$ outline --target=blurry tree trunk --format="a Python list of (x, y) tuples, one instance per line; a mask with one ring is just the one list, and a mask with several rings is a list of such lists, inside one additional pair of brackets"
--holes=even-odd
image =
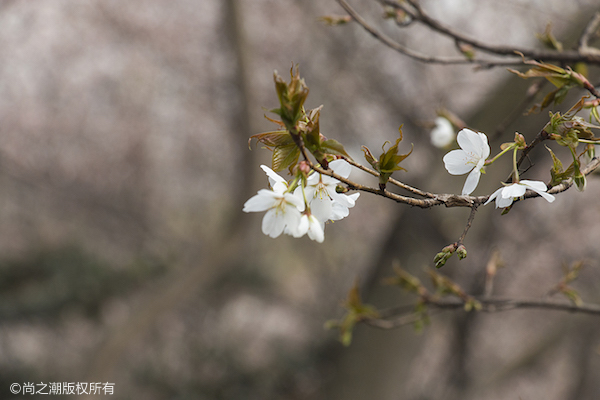
[[(232, 108), (229, 117), (232, 125), (231, 130), (237, 136), (231, 141), (239, 144), (240, 150), (235, 160), (223, 160), (223, 162), (235, 162), (239, 176), (237, 180), (240, 184), (232, 189), (230, 195), (236, 200), (233, 204), (234, 209), (227, 213), (229, 217), (224, 230), (217, 233), (200, 246), (186, 246), (186, 254), (179, 254), (177, 260), (170, 266), (171, 273), (154, 287), (149, 288), (144, 295), (145, 299), (125, 324), (116, 328), (98, 349), (87, 375), (90, 380), (113, 381), (119, 377), (119, 369), (126, 365), (127, 355), (132, 345), (144, 339), (145, 335), (156, 325), (159, 318), (191, 298), (204, 289), (212, 286), (214, 282), (233, 270), (243, 252), (245, 227), (243, 223), (244, 219), (239, 218), (243, 202), (251, 195), (253, 184), (251, 177), (255, 171), (254, 154), (247, 149), (246, 143), (253, 132), (255, 117), (249, 115), (248, 104), (252, 104), (248, 67), (251, 51), (246, 43), (239, 0), (224, 0), (223, 5), (223, 16), (222, 25), (235, 59), (235, 64), (231, 78), (237, 91), (231, 100)], [(206, 252), (206, 249), (219, 250)]]

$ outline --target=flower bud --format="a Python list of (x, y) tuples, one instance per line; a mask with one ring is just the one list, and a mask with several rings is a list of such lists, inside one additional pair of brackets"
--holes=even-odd
[(311, 168), (307, 162), (305, 161), (301, 161), (299, 164), (299, 170), (304, 176), (308, 176), (311, 170)]
[(467, 251), (464, 245), (461, 244), (457, 249), (456, 252), (459, 259), (460, 260), (461, 260), (467, 257)]
[(452, 255), (454, 251), (444, 251), (437, 253), (435, 257), (434, 258), (435, 267), (438, 268), (442, 268), (440, 267), (444, 266), (447, 261)]
[(576, 189), (581, 192), (582, 192), (585, 190), (587, 182), (585, 175), (581, 174), (580, 175), (574, 176), (573, 179), (576, 186)]
[(526, 143), (525, 139), (523, 135), (517, 132), (515, 132), (515, 136), (514, 141), (518, 146), (518, 147), (522, 149), (526, 147)]

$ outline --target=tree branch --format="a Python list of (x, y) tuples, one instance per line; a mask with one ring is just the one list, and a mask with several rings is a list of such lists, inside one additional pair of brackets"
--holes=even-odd
[[(519, 309), (542, 309), (556, 311), (560, 311), (600, 316), (600, 305), (596, 304), (586, 304), (579, 306), (570, 303), (553, 300), (535, 299), (514, 299), (498, 297), (472, 297), (482, 305), (479, 311), (488, 312), (495, 312)], [(380, 318), (365, 318), (364, 322), (372, 326), (383, 329), (391, 329), (410, 324), (423, 319), (423, 313), (412, 313), (407, 314), (404, 307), (400, 307), (379, 311)], [(437, 310), (452, 309), (460, 309), (465, 306), (466, 301), (459, 298), (447, 298), (437, 299), (433, 297), (422, 298), (423, 303)]]
[(480, 59), (469, 59), (465, 57), (439, 57), (426, 55), (415, 51), (406, 47), (395, 41), (372, 26), (344, 0), (336, 0), (352, 18), (368, 32), (378, 40), (394, 50), (404, 55), (421, 62), (434, 64), (455, 65), (465, 64), (476, 65), (482, 68), (490, 68), (496, 66), (522, 65), (522, 62), (518, 60), (510, 61), (504, 61)]
[[(406, 0), (401, 3), (391, 0), (377, 0), (383, 4), (401, 10), (409, 15), (412, 19), (420, 22), (432, 30), (457, 42), (466, 44), (489, 54), (501, 57), (520, 57), (519, 52), (526, 59), (552, 61), (567, 63), (585, 62), (589, 64), (600, 65), (600, 50), (586, 46), (580, 46), (578, 50), (562, 51), (553, 51), (518, 48), (511, 46), (494, 46), (469, 37), (442, 24), (425, 13), (418, 3), (413, 0)], [(344, 0), (336, 0), (354, 20), (379, 41), (393, 49), (413, 59), (426, 63), (447, 64), (469, 64), (476, 65), (482, 68), (489, 68), (497, 66), (522, 65), (524, 60), (469, 59), (464, 57), (438, 57), (426, 55), (405, 47), (379, 31), (372, 26)], [(583, 42), (585, 45), (592, 33), (587, 33), (594, 28), (595, 18), (590, 23), (582, 36)]]

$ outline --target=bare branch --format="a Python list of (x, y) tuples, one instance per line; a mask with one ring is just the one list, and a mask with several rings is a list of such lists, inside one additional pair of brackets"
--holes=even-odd
[[(539, 309), (577, 313), (600, 316), (600, 305), (596, 304), (586, 304), (578, 306), (570, 303), (560, 301), (539, 299), (516, 299), (497, 297), (487, 297), (473, 297), (482, 305), (479, 311), (488, 312), (492, 312), (505, 311), (519, 309)], [(403, 308), (394, 308), (380, 311), (381, 318), (375, 318), (365, 319), (364, 322), (372, 326), (384, 329), (391, 329), (410, 324), (423, 319), (423, 313), (397, 313)], [(449, 298), (437, 299), (433, 297), (429, 297), (421, 300), (426, 304), (431, 307), (438, 310), (449, 309), (460, 309), (465, 307), (466, 301), (459, 298)]]
[[(552, 61), (570, 63), (585, 62), (589, 64), (600, 65), (600, 51), (590, 47), (581, 47), (576, 51), (555, 51), (528, 49), (511, 46), (494, 46), (469, 37), (442, 24), (425, 13), (418, 3), (413, 0), (407, 0), (402, 3), (391, 0), (377, 0), (382, 4), (402, 10), (409, 15), (412, 19), (420, 22), (439, 34), (446, 36), (459, 43), (465, 44), (489, 54), (501, 57), (516, 57), (522, 54), (525, 59)], [(344, 10), (360, 25), (374, 37), (391, 48), (413, 59), (426, 63), (476, 65), (482, 68), (489, 68), (498, 66), (519, 65), (523, 64), (522, 60), (469, 59), (464, 57), (439, 57), (422, 54), (406, 47), (395, 41), (372, 26), (344, 0), (337, 0)], [(584, 41), (592, 34), (583, 33)]]
[[(410, 186), (401, 182), (390, 177), (388, 182), (396, 186), (406, 190), (412, 193), (422, 197), (431, 198), (435, 198), (436, 195)], [(355, 167), (376, 177), (379, 177), (379, 173), (366, 167), (363, 165), (358, 163), (351, 159), (344, 157), (345, 160), (350, 164)]]
[(479, 204), (476, 203), (475, 202), (471, 208), (471, 211), (467, 221), (467, 223), (463, 232), (457, 243), (457, 247), (463, 244), (465, 238), (468, 232), (472, 225), (472, 223), (475, 217)]
[(372, 26), (344, 0), (337, 0), (338, 2), (351, 17), (368, 32), (378, 40), (389, 47), (398, 52), (420, 62), (437, 64), (452, 65), (468, 64), (478, 66), (482, 68), (489, 68), (495, 66), (521, 65), (523, 63), (519, 60), (511, 61), (505, 61), (477, 59), (470, 59), (463, 57), (439, 57), (426, 55), (415, 51), (404, 46), (392, 39)]

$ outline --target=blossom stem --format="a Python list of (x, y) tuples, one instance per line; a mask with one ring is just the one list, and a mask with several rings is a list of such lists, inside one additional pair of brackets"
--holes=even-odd
[(596, 140), (578, 139), (578, 142), (581, 143), (592, 144), (596, 145), (600, 145), (600, 141)]
[(518, 147), (516, 146), (514, 146), (513, 157), (513, 177), (514, 177), (513, 181), (514, 183), (518, 183), (519, 181), (519, 177), (517, 161), (517, 155)]
[(500, 157), (507, 152), (512, 149), (516, 147), (515, 144), (512, 144), (503, 150), (494, 157), (491, 159), (486, 161), (485, 164), (486, 165), (492, 164), (494, 162)]
[(301, 174), (297, 173), (293, 181), (289, 184), (287, 190), (284, 192), (287, 193), (293, 193), (293, 192), (296, 188), (298, 186), (298, 182), (300, 178)]

